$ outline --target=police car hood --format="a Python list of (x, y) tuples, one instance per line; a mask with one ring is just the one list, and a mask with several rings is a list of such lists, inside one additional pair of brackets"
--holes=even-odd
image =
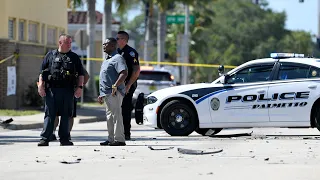
[(170, 96), (177, 94), (182, 94), (180, 93), (186, 92), (192, 90), (200, 89), (205, 88), (212, 87), (215, 85), (211, 83), (196, 83), (198, 84), (193, 84), (183, 85), (175, 86), (159, 90), (152, 93), (148, 96), (154, 96), (158, 98), (156, 99), (160, 99), (165, 97)]

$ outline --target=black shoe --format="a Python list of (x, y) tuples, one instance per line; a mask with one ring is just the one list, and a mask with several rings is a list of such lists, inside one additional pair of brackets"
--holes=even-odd
[(73, 146), (74, 144), (72, 142), (68, 140), (69, 141), (60, 141), (60, 146)]
[(99, 144), (102, 146), (106, 146), (110, 144), (111, 143), (107, 140), (108, 141), (102, 142)]
[(124, 142), (115, 141), (113, 142), (108, 144), (111, 146), (124, 146), (127, 144)]
[(125, 139), (126, 140), (131, 140), (130, 134), (128, 137), (126, 134)]
[(55, 134), (53, 134), (49, 137), (48, 141), (49, 139), (49, 142), (54, 141), (58, 140), (57, 139)]
[(49, 142), (42, 139), (41, 139), (39, 143), (38, 142), (38, 146), (49, 146)]

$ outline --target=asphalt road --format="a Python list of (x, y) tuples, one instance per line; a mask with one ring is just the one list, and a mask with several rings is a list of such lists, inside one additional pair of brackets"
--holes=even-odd
[[(264, 179), (281, 180), (289, 179), (294, 180), (318, 180), (320, 176), (320, 160), (319, 156), (320, 148), (320, 133), (315, 129), (260, 128), (248, 129), (232, 129), (223, 131), (216, 137), (204, 137), (194, 133), (187, 137), (171, 137), (161, 130), (156, 130), (143, 126), (133, 125), (133, 141), (127, 141), (127, 146), (121, 147), (100, 146), (99, 143), (107, 139), (106, 122), (86, 124), (77, 124), (73, 130), (72, 135), (75, 146), (71, 147), (61, 147), (58, 142), (52, 142), (49, 147), (36, 147), (41, 129), (34, 130), (6, 131), (0, 132), (0, 180), (68, 179), (86, 180), (101, 179), (116, 180), (120, 179), (141, 180), (155, 180), (188, 179), (192, 180), (217, 178), (225, 180), (229, 179), (246, 180), (256, 179), (260, 180)], [(182, 153), (177, 150), (182, 148)]]

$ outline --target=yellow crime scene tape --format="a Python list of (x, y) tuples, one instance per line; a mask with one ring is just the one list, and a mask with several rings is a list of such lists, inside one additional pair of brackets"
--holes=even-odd
[[(161, 65), (179, 66), (195, 67), (199, 67), (216, 68), (220, 66), (221, 65), (213, 64), (195, 64), (189, 63), (171, 62), (166, 62), (148, 61), (140, 60), (139, 63), (144, 64)], [(17, 56), (21, 56), (30, 57), (44, 58), (44, 55), (25, 54), (21, 54)], [(103, 59), (101, 58), (81, 58), (81, 60), (86, 60), (99, 61), (103, 61)], [(227, 65), (224, 65), (225, 68), (234, 68), (238, 66)], [(5, 59), (4, 60), (5, 61), (13, 57), (14, 55), (11, 56)], [(1, 59), (0, 64), (1, 64), (3, 60), (2, 61)]]
[(0, 64), (1, 64), (10, 59), (14, 57), (14, 55), (12, 55), (2, 60), (0, 60)]

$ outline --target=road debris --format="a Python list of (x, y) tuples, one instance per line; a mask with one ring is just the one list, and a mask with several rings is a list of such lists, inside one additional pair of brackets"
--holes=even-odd
[(0, 123), (4, 125), (8, 124), (14, 121), (13, 120), (11, 117), (10, 119), (4, 120), (0, 119)]
[(148, 146), (149, 149), (154, 150), (169, 150), (174, 148), (174, 147), (160, 148), (155, 148), (151, 146)]
[(235, 140), (235, 136), (236, 137), (251, 136), (253, 132), (252, 130), (250, 133), (241, 133), (235, 134), (221, 135), (211, 135), (208, 137), (219, 138), (234, 138)]
[(60, 163), (65, 164), (74, 164), (81, 163), (79, 162), (83, 159), (79, 158), (74, 161), (60, 161)]
[(182, 154), (198, 155), (202, 155), (211, 154), (219, 153), (223, 151), (223, 149), (220, 149), (212, 151), (195, 150), (188, 149), (178, 148), (178, 152)]

